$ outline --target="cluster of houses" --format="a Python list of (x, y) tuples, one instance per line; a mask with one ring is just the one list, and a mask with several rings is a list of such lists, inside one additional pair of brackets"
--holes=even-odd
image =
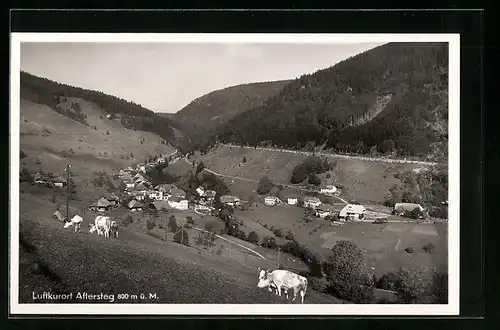
[(60, 176), (54, 177), (50, 177), (40, 172), (38, 172), (33, 176), (33, 180), (35, 184), (43, 186), (64, 187), (67, 185), (67, 180)]
[[(322, 201), (319, 198), (311, 196), (306, 196), (303, 200), (303, 206), (314, 210), (317, 217), (324, 218), (328, 216), (333, 216), (336, 212), (335, 208), (331, 205), (320, 202)], [(359, 220), (363, 219), (366, 211), (366, 209), (363, 205), (355, 204), (347, 204), (338, 214), (338, 218), (345, 221), (350, 220)], [(267, 196), (264, 200), (265, 205), (272, 206), (286, 204), (281, 199), (275, 196)], [(294, 197), (289, 197), (285, 199), (287, 205), (298, 205), (298, 198)]]

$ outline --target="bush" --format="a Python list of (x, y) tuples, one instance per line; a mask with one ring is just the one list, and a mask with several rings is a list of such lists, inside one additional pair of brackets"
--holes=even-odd
[(182, 244), (188, 246), (189, 246), (189, 237), (187, 231), (184, 229), (182, 228), (175, 233), (173, 238), (176, 243)]
[(277, 237), (283, 237), (283, 233), (282, 233), (281, 229), (276, 229), (275, 228), (274, 233)]
[(393, 272), (389, 272), (391, 273), (385, 274), (377, 281), (375, 286), (380, 289), (387, 290), (395, 291), (396, 289), (398, 279), (398, 275)]
[(152, 230), (155, 226), (154, 222), (148, 219), (147, 222), (147, 228), (148, 230)]
[(307, 178), (307, 173), (305, 167), (301, 164), (299, 164), (293, 169), (290, 182), (294, 184), (297, 184), (303, 181)]
[(414, 249), (411, 247), (409, 247), (404, 250), (408, 253), (414, 253)]
[(169, 221), (167, 225), (167, 226), (170, 232), (176, 233), (178, 231), (179, 227), (177, 223), (176, 219), (174, 215), (172, 215), (169, 217)]
[(429, 216), (442, 219), (447, 219), (448, 217), (448, 208), (446, 207), (434, 207), (436, 208), (431, 208), (429, 211)]
[(293, 232), (290, 230), (289, 230), (286, 235), (285, 238), (288, 240), (293, 240), (295, 239), (294, 236)]
[(192, 217), (191, 216), (187, 216), (186, 219), (187, 223), (190, 224), (194, 224), (194, 221)]
[(328, 282), (326, 278), (322, 277), (321, 278), (315, 277), (311, 277), (309, 278), (308, 279), (308, 283), (311, 288), (317, 291), (321, 292), (325, 292), (328, 286)]
[(247, 161), (246, 157), (244, 156), (242, 160), (242, 163), (246, 163)]
[(435, 247), (433, 244), (430, 243), (425, 245), (422, 248), (424, 251), (430, 254), (432, 253)]
[(275, 249), (277, 246), (277, 244), (275, 239), (276, 238), (267, 236), (263, 238), (261, 245), (266, 248)]
[(258, 244), (259, 240), (259, 236), (258, 235), (255, 231), (251, 231), (248, 235), (247, 239), (250, 243), (257, 244)]
[(27, 168), (22, 168), (22, 169), (20, 173), (20, 181), (23, 182), (33, 183), (33, 177), (30, 172)]

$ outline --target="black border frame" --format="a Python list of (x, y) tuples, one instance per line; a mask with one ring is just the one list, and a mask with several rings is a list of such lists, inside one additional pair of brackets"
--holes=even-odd
[[(171, 33), (334, 33), (460, 33), (461, 85), (461, 125), (461, 192), (460, 305), (460, 315), (470, 319), (480, 318), (485, 314), (484, 296), (483, 211), (483, 119), (484, 115), (483, 100), (483, 41), (484, 11), (477, 11), (332, 11), (229, 11), (225, 10), (209, 11), (66, 11), (15, 10), (10, 12), (10, 32), (123, 32), (138, 33), (142, 32)], [(373, 318), (356, 316), (360, 323), (377, 328), (389, 319), (412, 319), (418, 324), (417, 318), (433, 319), (433, 325), (442, 326), (443, 321), (454, 317), (437, 318), (433, 317), (379, 317)], [(79, 324), (73, 317), (61, 316), (40, 316), (39, 321), (44, 325), (46, 319), (52, 319), (56, 326), (71, 323), (71, 328), (77, 328)], [(179, 318), (175, 316), (148, 317), (127, 315), (118, 317), (98, 317), (112, 320), (118, 326), (129, 325), (129, 318), (152, 319)], [(216, 318), (218, 324), (224, 318), (267, 318), (271, 317), (249, 316), (217, 316), (209, 317), (192, 315), (187, 317), (194, 320), (182, 324), (196, 326), (202, 321), (197, 319)], [(354, 326), (348, 317), (318, 316), (323, 319), (336, 319), (336, 325)], [(295, 319), (294, 326), (307, 327), (308, 320)], [(3, 240), (8, 243), (8, 223), (4, 222)], [(250, 323), (254, 326), (272, 320), (256, 320)], [(174, 320), (168, 320), (175, 329), (181, 325)], [(37, 316), (8, 315), (17, 318), (31, 318)], [(315, 319), (319, 317), (299, 316), (306, 319)], [(9, 276), (8, 265), (3, 274)], [(287, 319), (291, 318), (277, 316), (272, 318)], [(53, 320), (61, 317), (69, 320)], [(235, 322), (224, 321), (225, 325)], [(8, 260), (7, 250), (4, 259)], [(74, 318), (83, 318), (78, 315)]]

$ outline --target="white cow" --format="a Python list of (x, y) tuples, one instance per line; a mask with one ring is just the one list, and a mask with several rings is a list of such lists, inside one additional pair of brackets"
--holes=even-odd
[(118, 238), (118, 229), (119, 227), (117, 222), (113, 220), (111, 221), (110, 230), (112, 235), (116, 238)]
[[(278, 287), (273, 283), (275, 282), (269, 282), (268, 288), (269, 292), (272, 292), (274, 288), (276, 294), (278, 295)], [(263, 279), (270, 271), (268, 270), (263, 270), (259, 268), (259, 280)], [(284, 292), (286, 296), (286, 299), (288, 299), (288, 291), (286, 287), (282, 287), (282, 289)]]
[[(277, 287), (278, 295), (281, 296), (282, 289), (293, 289), (294, 293), (292, 301), (296, 300), (297, 292), (299, 292), (301, 296), (301, 301), (303, 304), (308, 282), (306, 278), (294, 273), (287, 270), (275, 270), (271, 272), (261, 270), (259, 276), (259, 281), (257, 286), (260, 288), (263, 288), (271, 286), (271, 283)], [(288, 296), (288, 293), (285, 294)]]
[(97, 216), (94, 224), (91, 224), (90, 233), (97, 231), (98, 235), (102, 235), (106, 237), (110, 237), (111, 225), (111, 218), (108, 216)]
[(83, 219), (81, 216), (77, 215), (75, 215), (70, 221), (65, 223), (64, 226), (64, 228), (67, 228), (73, 225), (75, 226), (75, 232), (80, 229), (81, 225), (83, 221)]

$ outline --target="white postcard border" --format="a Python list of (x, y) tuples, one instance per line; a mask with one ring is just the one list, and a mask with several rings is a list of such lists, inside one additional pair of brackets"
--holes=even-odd
[[(460, 34), (454, 34), (218, 34), (178, 34), (134, 33), (11, 33), (10, 106), (10, 245), (10, 253), (9, 310), (10, 314), (66, 315), (70, 314), (105, 315), (236, 315), (459, 315), (459, 269), (460, 234), (459, 230), (460, 208)], [(449, 303), (441, 305), (429, 305), (369, 304), (365, 305), (347, 304), (183, 304), (39, 304), (19, 303), (19, 197), (20, 135), (20, 46), (22, 42), (49, 42), (164, 43), (307, 43), (315, 44), (328, 43), (344, 44), (349, 43), (398, 42), (449, 42), (449, 208), (448, 239), (449, 298)]]

